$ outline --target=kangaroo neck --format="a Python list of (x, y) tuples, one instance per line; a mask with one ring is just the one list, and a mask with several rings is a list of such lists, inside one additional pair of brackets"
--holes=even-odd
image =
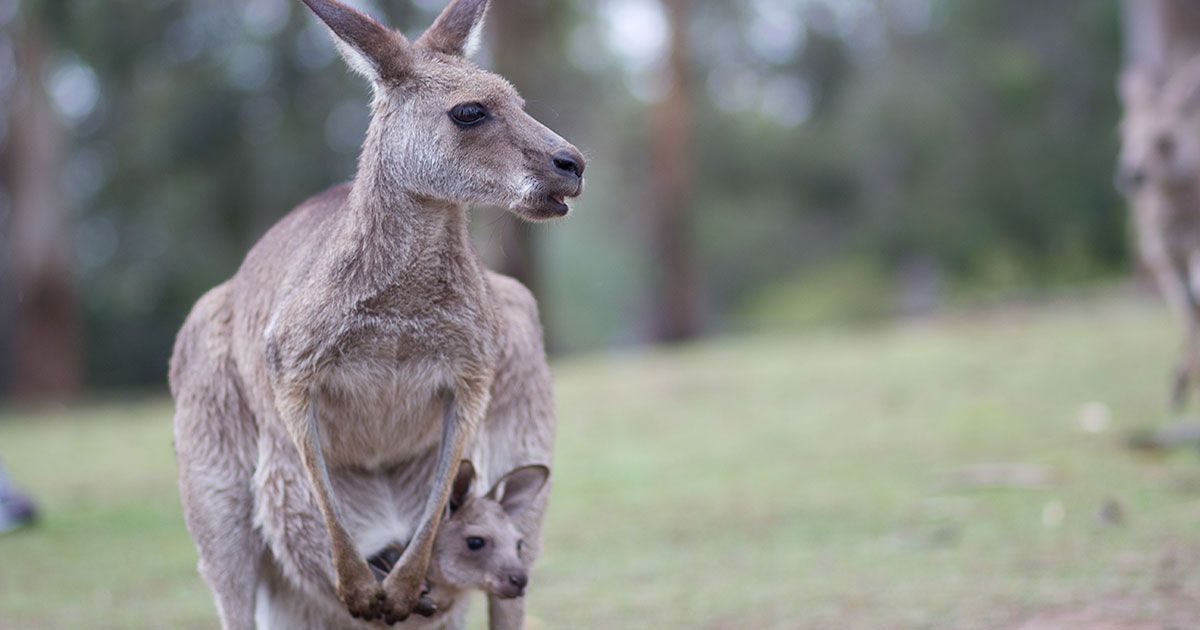
[(368, 136), (348, 201), (351, 225), (350, 239), (371, 265), (379, 267), (381, 272), (410, 270), (416, 267), (435, 270), (444, 266), (446, 273), (459, 273), (463, 267), (478, 267), (473, 264), (477, 255), (470, 241), (468, 212), (464, 205), (430, 198), (416, 193), (402, 184), (404, 165), (385, 164), (382, 152), (374, 146), (376, 138), (373, 134)]

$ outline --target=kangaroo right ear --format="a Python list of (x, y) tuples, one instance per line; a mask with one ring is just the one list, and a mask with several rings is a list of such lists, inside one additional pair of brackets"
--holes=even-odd
[(453, 484), (449, 504), (449, 510), (452, 514), (464, 504), (469, 496), (469, 492), (475, 476), (475, 471), (472, 463), (468, 460), (462, 460)]
[(375, 84), (388, 79), (397, 79), (404, 76), (408, 65), (408, 43), (404, 36), (386, 27), (371, 17), (335, 0), (302, 0), (329, 28), (336, 37), (336, 44), (343, 57), (352, 68)]
[(452, 56), (471, 56), (479, 46), (481, 32), (490, 0), (452, 0), (432, 25), (417, 41), (417, 45)]
[(506, 513), (511, 516), (516, 516), (529, 507), (545, 485), (550, 473), (549, 468), (543, 465), (527, 465), (513, 470), (500, 479), (488, 493), (487, 497), (499, 502)]

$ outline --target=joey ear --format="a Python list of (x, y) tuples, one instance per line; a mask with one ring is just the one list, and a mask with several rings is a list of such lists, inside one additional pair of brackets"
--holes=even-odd
[(522, 512), (530, 506), (548, 479), (550, 472), (548, 467), (541, 465), (528, 465), (513, 470), (500, 479), (488, 493), (488, 498), (498, 501), (508, 515), (514, 516)]
[(475, 476), (475, 470), (473, 464), (468, 460), (462, 460), (452, 486), (451, 496), (449, 502), (449, 511), (452, 513), (462, 506), (466, 501), (469, 496), (469, 492)]
[(336, 0), (302, 0), (328, 26), (335, 36), (335, 42), (341, 54), (351, 68), (374, 83), (404, 76), (408, 63), (408, 42), (402, 35), (386, 27), (371, 17)]
[(430, 28), (417, 40), (417, 44), (427, 49), (453, 56), (471, 56), (478, 48), (489, 0), (452, 0), (450, 5), (445, 9)]

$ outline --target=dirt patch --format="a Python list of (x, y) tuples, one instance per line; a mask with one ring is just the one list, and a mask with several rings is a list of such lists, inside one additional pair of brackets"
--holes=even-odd
[(1012, 626), (1013, 630), (1168, 630), (1194, 628), (1200, 621), (1200, 612), (1195, 603), (1189, 602), (1182, 607), (1169, 610), (1148, 611), (1142, 602), (1128, 601), (1112, 601), (1080, 607), (1039, 613)]
[(1190, 545), (1172, 545), (1163, 554), (1154, 572), (1152, 587), (1137, 595), (1124, 594), (1074, 606), (1067, 606), (1033, 613), (1019, 620), (1010, 627), (1016, 630), (1181, 630), (1200, 627), (1200, 594), (1194, 569), (1200, 561), (1200, 549)]

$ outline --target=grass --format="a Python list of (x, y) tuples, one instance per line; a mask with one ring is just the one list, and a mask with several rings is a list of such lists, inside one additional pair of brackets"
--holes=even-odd
[[(546, 552), (533, 578), (532, 628), (1098, 628), (1185, 626), (1200, 616), (1200, 576), (1190, 569), (1200, 560), (1200, 462), (1189, 452), (1149, 460), (1121, 448), (1123, 431), (1161, 422), (1175, 329), (1155, 303), (1104, 295), (1068, 303), (1018, 307), (870, 328), (724, 340), (675, 350), (574, 359), (555, 365), (561, 420)], [(194, 552), (179, 515), (170, 442), (169, 403), (151, 401), (31, 414), (8, 412), (0, 423), (0, 458), (41, 502), (46, 516), (39, 528), (0, 538), (0, 628), (207, 628), (215, 625), (208, 593), (194, 572)], [(1010, 464), (1049, 475), (1038, 484), (1015, 480), (982, 487), (963, 481), (963, 472), (984, 463)], [(1082, 431), (1078, 418), (1083, 405), (1103, 402), (1113, 421), (1103, 433)], [(1119, 523), (1097, 517), (1105, 504), (1120, 506)]]

